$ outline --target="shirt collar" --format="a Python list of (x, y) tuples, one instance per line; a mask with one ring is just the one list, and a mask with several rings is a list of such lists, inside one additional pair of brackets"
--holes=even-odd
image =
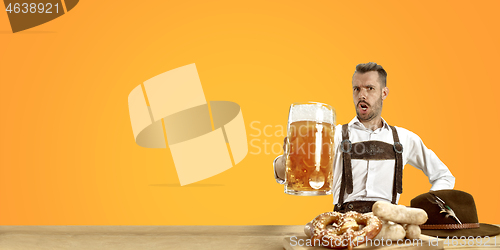
[[(349, 122), (348, 126), (350, 127), (354, 127), (360, 129), (368, 130), (359, 120), (357, 116), (356, 116)], [(390, 127), (383, 118), (381, 118), (383, 123), (382, 129), (385, 129), (390, 130)]]

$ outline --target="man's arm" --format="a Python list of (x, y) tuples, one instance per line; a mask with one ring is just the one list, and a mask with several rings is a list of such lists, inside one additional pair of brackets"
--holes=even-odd
[(455, 177), (451, 173), (447, 166), (440, 160), (434, 152), (426, 147), (420, 137), (413, 133), (408, 130), (409, 134), (410, 146), (408, 156), (408, 164), (409, 164), (423, 171), (426, 176), (428, 177), (429, 181), (432, 185), (431, 190), (453, 189), (455, 182)]

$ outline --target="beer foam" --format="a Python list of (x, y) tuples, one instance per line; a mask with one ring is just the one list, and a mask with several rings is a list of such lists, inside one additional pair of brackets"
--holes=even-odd
[(307, 104), (293, 105), (290, 110), (289, 117), (289, 123), (300, 121), (311, 121), (322, 122), (326, 123), (335, 124), (335, 112), (333, 108), (331, 109), (327, 108), (324, 104), (318, 104)]

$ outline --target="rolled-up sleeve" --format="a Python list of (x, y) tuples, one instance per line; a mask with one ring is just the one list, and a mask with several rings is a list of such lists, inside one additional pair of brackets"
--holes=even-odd
[(453, 189), (455, 182), (455, 178), (452, 174), (448, 168), (438, 157), (433, 151), (426, 147), (420, 137), (409, 131), (409, 143), (410, 147), (408, 151), (407, 159), (407, 163), (418, 169), (422, 170), (428, 178), (430, 183), (432, 184), (431, 191), (445, 189)]

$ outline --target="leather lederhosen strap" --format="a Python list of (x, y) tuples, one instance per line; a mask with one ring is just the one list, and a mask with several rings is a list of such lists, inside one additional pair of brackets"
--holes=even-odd
[(347, 191), (348, 194), (352, 193), (353, 189), (352, 170), (351, 159), (351, 155), (352, 145), (349, 139), (348, 124), (344, 124), (342, 127), (342, 141), (340, 146), (341, 148), (343, 160), (342, 177), (339, 197), (339, 201), (337, 205), (340, 208), (343, 203), (345, 192)]
[(395, 127), (391, 126), (390, 127), (391, 129), (393, 134), (394, 144), (394, 152), (396, 153), (395, 158), (396, 161), (395, 166), (394, 178), (392, 203), (396, 205), (397, 193), (401, 194), (403, 190), (402, 191), (402, 186), (403, 162), (402, 157), (403, 147), (399, 140), (399, 138)]
[(349, 139), (348, 124), (344, 124), (342, 127), (342, 141), (340, 145), (342, 153), (343, 161), (341, 184), (338, 203), (335, 209), (340, 209), (343, 205), (345, 193), (349, 194), (353, 192), (352, 167), (351, 159), (378, 160), (395, 159), (395, 163), (392, 204), (396, 204), (397, 194), (402, 194), (402, 157), (403, 147), (399, 140), (399, 138), (395, 127), (391, 126), (390, 127), (393, 133), (394, 145), (379, 141), (365, 141), (352, 144)]

